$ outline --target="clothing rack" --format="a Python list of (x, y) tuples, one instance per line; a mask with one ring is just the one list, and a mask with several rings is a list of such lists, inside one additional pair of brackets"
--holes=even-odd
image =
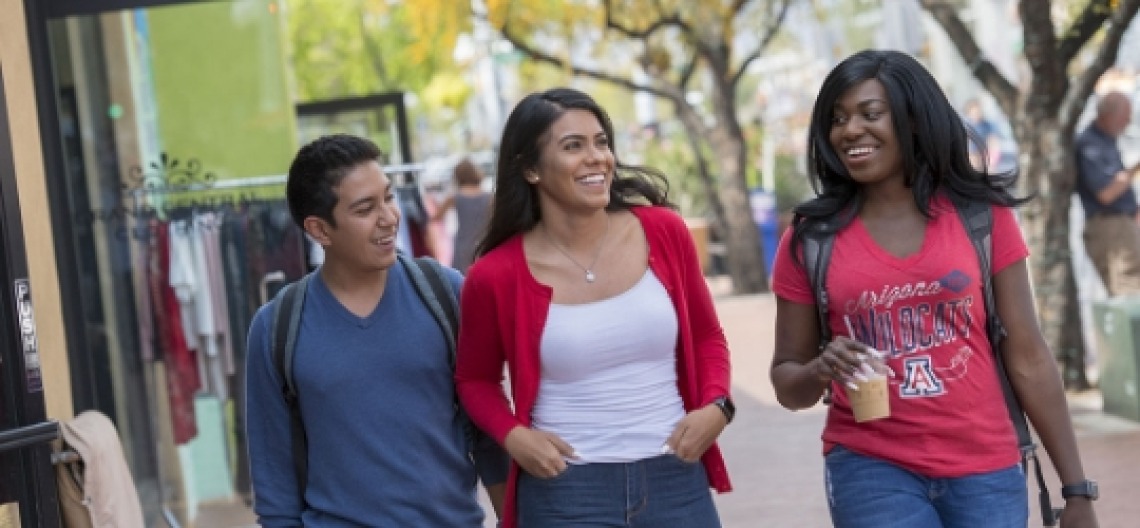
[[(140, 195), (152, 193), (176, 193), (202, 191), (208, 191), (283, 185), (287, 182), (287, 175), (268, 175), (220, 180), (210, 183), (198, 183), (186, 185), (182, 185), (155, 187), (141, 187), (127, 191), (136, 198)], [(384, 165), (382, 168), (386, 174), (401, 174), (406, 175), (418, 173), (424, 170), (424, 163), (407, 163), (401, 164)], [(407, 185), (411, 182), (404, 181), (401, 185)]]

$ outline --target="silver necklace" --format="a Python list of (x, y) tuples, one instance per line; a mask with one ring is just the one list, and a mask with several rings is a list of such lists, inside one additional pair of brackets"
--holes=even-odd
[(583, 266), (556, 242), (550, 235), (545, 224), (543, 224), (543, 233), (551, 244), (556, 249), (576, 266), (584, 272), (584, 278), (587, 283), (593, 283), (596, 279), (596, 275), (593, 270), (600, 256), (601, 251), (603, 248), (607, 239), (610, 226), (610, 217), (606, 213), (606, 228), (599, 242), (589, 266)]

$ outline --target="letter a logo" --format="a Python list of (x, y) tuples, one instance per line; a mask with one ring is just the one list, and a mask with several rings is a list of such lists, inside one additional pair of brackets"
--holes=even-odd
[(906, 398), (929, 397), (945, 394), (944, 384), (933, 371), (929, 356), (907, 358), (904, 363), (905, 378), (899, 389), (900, 397)]

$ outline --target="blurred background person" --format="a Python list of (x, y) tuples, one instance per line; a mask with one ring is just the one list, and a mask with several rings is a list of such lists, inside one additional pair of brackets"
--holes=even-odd
[(1002, 154), (1002, 136), (996, 124), (985, 116), (981, 103), (977, 99), (971, 98), (966, 102), (963, 110), (965, 122), (973, 132), (977, 134), (980, 144), (985, 146), (984, 151), (973, 141), (968, 142), (968, 150), (971, 164), (975, 167), (980, 169), (984, 168), (995, 169)]
[(490, 210), (491, 194), (483, 190), (482, 183), (484, 176), (481, 170), (468, 158), (464, 158), (455, 166), (453, 176), (456, 187), (456, 191), (442, 202), (433, 214), (432, 221), (442, 220), (447, 212), (454, 207), (456, 213), (458, 226), (453, 241), (453, 250), (451, 266), (465, 274), (474, 259), (476, 243), (485, 229)]
[(1077, 189), (1086, 217), (1083, 239), (1086, 250), (1110, 295), (1115, 296), (1140, 292), (1140, 227), (1137, 223), (1138, 204), (1133, 182), (1140, 173), (1140, 164), (1125, 168), (1117, 141), (1131, 121), (1131, 103), (1123, 93), (1110, 92), (1098, 100), (1096, 120), (1077, 136), (1075, 143), (1077, 172)]

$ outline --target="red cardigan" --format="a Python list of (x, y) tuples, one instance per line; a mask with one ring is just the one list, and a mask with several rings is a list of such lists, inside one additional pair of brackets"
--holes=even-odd
[[(501, 443), (515, 426), (529, 427), (541, 377), (539, 346), (554, 290), (538, 282), (530, 272), (523, 249), (522, 235), (516, 235), (476, 261), (468, 273), (461, 295), (461, 318), (456, 378), (458, 396), (475, 424)], [(676, 351), (679, 392), (687, 412), (703, 407), (718, 397), (730, 394), (730, 364), (727, 344), (690, 235), (680, 216), (664, 207), (632, 207), (631, 212), (640, 220), (648, 243), (648, 265), (667, 290), (677, 313), (679, 331)], [(714, 444), (702, 457), (711, 487), (722, 493), (732, 489), (720, 449)], [(507, 485), (503, 528), (515, 528), (515, 495), (519, 466), (512, 462)], [(504, 360), (509, 370), (514, 413), (503, 390), (502, 376)]]

